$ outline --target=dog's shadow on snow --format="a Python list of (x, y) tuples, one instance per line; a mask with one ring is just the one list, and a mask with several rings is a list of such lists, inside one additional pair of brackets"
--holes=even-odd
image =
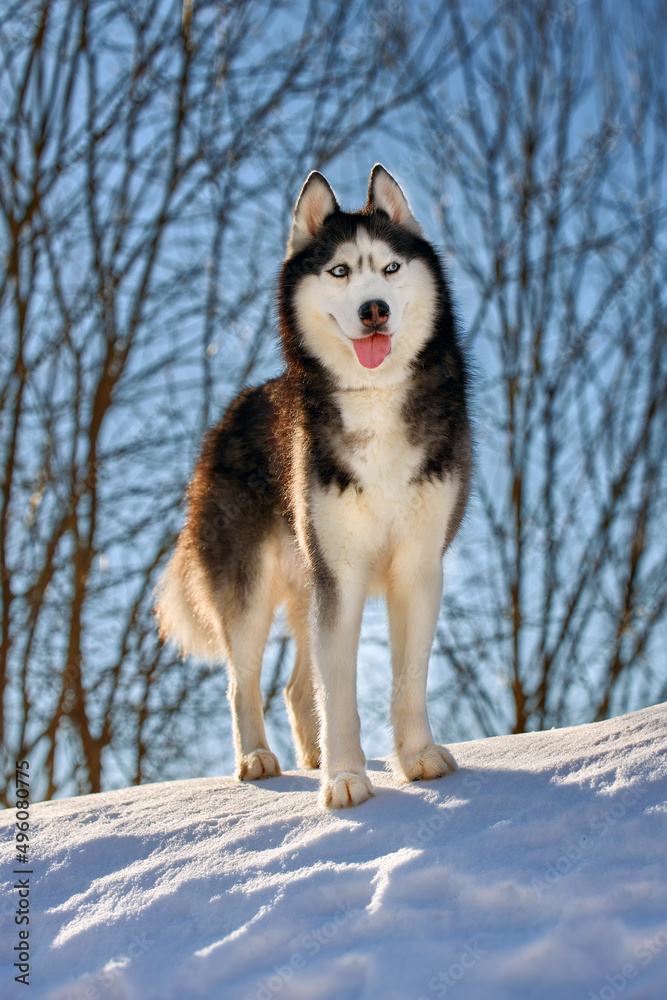
[[(459, 799), (463, 787), (463, 797), (469, 797), (471, 792), (477, 792), (498, 781), (501, 774), (506, 781), (511, 775), (525, 780), (526, 774), (519, 769), (515, 772), (465, 767), (461, 767), (453, 774), (435, 780), (406, 782), (393, 773), (388, 762), (381, 759), (366, 761), (366, 770), (370, 775), (376, 792), (373, 798), (353, 809), (334, 810), (334, 814), (361, 816), (367, 804), (381, 801), (386, 807), (388, 798), (395, 800), (409, 798), (413, 810), (419, 805), (414, 801), (415, 795), (422, 805), (427, 805), (420, 792), (428, 790), (438, 793), (438, 800), (449, 798), (448, 793), (456, 791)], [(299, 792), (312, 792), (316, 797), (322, 775), (319, 769), (291, 771), (257, 782), (248, 783), (248, 788), (280, 794)], [(382, 774), (386, 779), (378, 785), (376, 775)]]
[[(407, 847), (422, 852), (445, 847), (462, 851), (461, 862), (469, 861), (466, 844), (472, 839), (478, 846), (476, 866), (494, 865), (507, 851), (522, 843), (538, 866), (553, 865), (572, 838), (580, 845), (574, 853), (583, 861), (594, 854), (608, 827), (619, 819), (631, 819), (647, 804), (640, 793), (626, 789), (616, 794), (593, 788), (586, 782), (563, 783), (562, 764), (547, 760), (542, 771), (517, 767), (460, 766), (455, 773), (440, 779), (403, 783), (389, 772), (384, 760), (367, 761), (367, 770), (372, 773), (376, 796), (353, 808), (322, 811), (323, 825), (318, 845), (327, 853), (325, 845), (330, 837), (332, 857), (338, 855), (339, 824), (330, 827), (325, 818), (335, 817), (356, 827), (367, 827), (367, 849), (380, 855)], [(311, 792), (313, 801), (307, 804), (309, 815), (318, 811), (319, 770), (286, 774), (254, 786), (275, 793)], [(377, 779), (380, 772), (387, 777), (380, 784)], [(291, 820), (298, 822), (298, 809)]]
[(301, 791), (316, 793), (319, 786), (320, 774), (320, 770), (314, 769), (295, 774), (293, 773), (282, 774), (280, 777), (267, 779), (254, 785), (259, 791), (263, 788), (278, 793), (284, 793)]
[[(319, 769), (303, 770), (296, 773), (291, 772), (283, 774), (279, 777), (266, 779), (253, 785), (259, 789), (263, 788), (278, 793), (296, 792), (297, 791), (316, 792), (319, 786), (321, 773)], [(370, 772), (379, 772), (387, 774), (391, 773), (383, 760), (369, 760), (366, 764), (366, 770)]]

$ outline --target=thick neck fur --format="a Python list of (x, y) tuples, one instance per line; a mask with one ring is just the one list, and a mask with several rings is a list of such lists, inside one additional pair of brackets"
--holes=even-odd
[[(461, 441), (460, 428), (467, 424), (466, 411), (467, 374), (456, 338), (455, 321), (441, 263), (432, 247), (424, 239), (391, 223), (383, 211), (373, 215), (337, 213), (326, 221), (320, 236), (284, 265), (280, 306), (282, 345), (287, 367), (285, 386), (290, 399), (290, 421), (297, 421), (307, 436), (311, 472), (325, 488), (334, 483), (340, 490), (361, 485), (350, 460), (350, 441), (344, 412), (355, 397), (369, 397), (369, 414), (398, 410), (391, 425), (401, 427), (407, 440), (422, 447), (424, 457), (414, 479), (443, 478), (459, 457), (452, 453), (452, 442)], [(309, 302), (299, 310), (296, 293), (308, 281), (315, 282), (325, 265), (335, 258), (337, 247), (358, 238), (359, 230), (370, 239), (382, 240), (403, 259), (420, 261), (426, 308), (413, 310), (414, 327), (402, 330), (394, 352), (378, 370), (363, 370), (347, 344), (327, 333), (307, 329)]]

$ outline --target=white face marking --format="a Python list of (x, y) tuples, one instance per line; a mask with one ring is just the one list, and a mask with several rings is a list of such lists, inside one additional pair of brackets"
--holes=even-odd
[[(400, 384), (407, 377), (409, 361), (417, 354), (432, 330), (436, 312), (436, 294), (433, 280), (427, 266), (417, 258), (409, 262), (397, 255), (383, 241), (372, 239), (361, 229), (354, 240), (342, 244), (320, 274), (308, 276), (301, 281), (295, 295), (295, 306), (300, 332), (309, 350), (337, 376), (341, 388), (383, 387)], [(370, 333), (359, 317), (359, 309), (365, 302), (381, 299), (390, 308), (387, 322), (377, 331), (391, 335), (391, 350), (378, 368), (366, 370), (355, 355), (353, 341)], [(393, 273), (387, 273), (386, 268), (395, 262), (401, 266)], [(336, 277), (332, 270), (345, 276)]]
[[(351, 340), (365, 336), (368, 332), (359, 318), (359, 307), (368, 301), (379, 300), (386, 302), (390, 309), (388, 319), (380, 331), (393, 336), (400, 327), (403, 315), (410, 298), (410, 265), (403, 259), (396, 256), (387, 245), (380, 241), (372, 241), (365, 235), (360, 235), (356, 241), (342, 244), (319, 277), (322, 298), (343, 334)], [(342, 266), (347, 272), (346, 277), (336, 277), (331, 271), (337, 272)], [(385, 271), (392, 264), (398, 264), (399, 268), (393, 274)]]

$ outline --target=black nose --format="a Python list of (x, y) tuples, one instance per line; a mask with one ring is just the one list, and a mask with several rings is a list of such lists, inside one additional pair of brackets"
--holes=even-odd
[(359, 315), (364, 325), (370, 327), (376, 328), (385, 324), (388, 318), (390, 311), (388, 304), (382, 300), (372, 300), (364, 303), (359, 309)]

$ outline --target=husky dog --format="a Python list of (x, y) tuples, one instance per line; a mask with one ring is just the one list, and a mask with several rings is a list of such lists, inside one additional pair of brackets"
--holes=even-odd
[(296, 642), (296, 661), (285, 695), (300, 766), (321, 768), (320, 804), (334, 808), (359, 804), (373, 794), (361, 747), (356, 695), (356, 660), (363, 606), (369, 593), (386, 594), (393, 666), (392, 709), (396, 770), (408, 780), (438, 778), (457, 767), (446, 749), (433, 743), (425, 699), (428, 662), (442, 595), (442, 556), (458, 530), (468, 498), (472, 450), (466, 400), (468, 379), (442, 264), (414, 217), (399, 185), (379, 163), (372, 169), (366, 206), (359, 212), (343, 212), (325, 177), (313, 170), (297, 201), (279, 286), (280, 327), (286, 370), (280, 377), (241, 392), (206, 439), (188, 491), (188, 518), (159, 587), (157, 613), (162, 637), (175, 639), (184, 653), (227, 659), (238, 778), (249, 781), (281, 774), (265, 735), (260, 688), (262, 658), (275, 608), (284, 603)]

